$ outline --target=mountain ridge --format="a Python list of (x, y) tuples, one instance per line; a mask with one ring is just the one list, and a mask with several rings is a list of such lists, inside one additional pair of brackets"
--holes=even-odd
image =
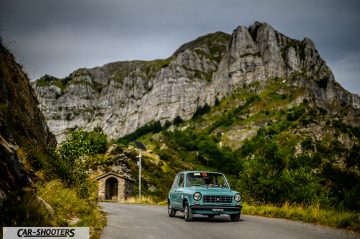
[(309, 91), (297, 101), (313, 98), (315, 104), (336, 114), (343, 106), (347, 106), (353, 111), (348, 118), (351, 124), (360, 108), (360, 97), (345, 90), (336, 81), (330, 69), (321, 57), (310, 39), (305, 38), (301, 41), (292, 39), (278, 32), (266, 23), (255, 22), (251, 27), (240, 26), (235, 29), (231, 36), (221, 32), (211, 33), (184, 44), (177, 49), (169, 58), (150, 61), (131, 61), (108, 63), (101, 67), (86, 69), (82, 68), (71, 73), (68, 77), (61, 79), (45, 76), (32, 83), (40, 101), (41, 109), (46, 116), (49, 126), (59, 141), (63, 140), (69, 130), (79, 127), (90, 130), (97, 126), (101, 127), (107, 135), (114, 139), (124, 136), (149, 123), (159, 121), (163, 125), (167, 122), (172, 122), (177, 118), (184, 120), (190, 119), (198, 108), (208, 105), (213, 106), (215, 102), (229, 95), (235, 90), (255, 82), (260, 82), (259, 88), (266, 80), (276, 77), (283, 78), (287, 84), (306, 87)]

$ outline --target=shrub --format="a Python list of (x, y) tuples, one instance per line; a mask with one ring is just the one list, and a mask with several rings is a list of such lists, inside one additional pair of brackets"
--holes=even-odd
[(173, 122), (174, 125), (178, 125), (184, 122), (184, 121), (180, 116), (176, 116), (176, 117)]
[(135, 140), (141, 136), (142, 136), (149, 133), (156, 133), (160, 132), (163, 128), (159, 120), (155, 122), (146, 124), (143, 126), (134, 131), (134, 132), (127, 135), (117, 140), (117, 143), (127, 145), (132, 141)]
[(278, 203), (281, 197), (282, 186), (281, 175), (286, 166), (286, 158), (282, 151), (279, 148), (276, 142), (270, 139), (260, 137), (253, 146), (256, 150), (252, 154), (253, 158), (244, 162), (244, 169), (240, 174), (239, 186), (243, 191), (248, 192), (254, 201)]
[(199, 106), (194, 114), (193, 113), (192, 119), (197, 119), (201, 117), (203, 115), (209, 112), (210, 112), (211, 108), (207, 103), (203, 106)]
[(87, 197), (89, 193), (88, 188), (87, 175), (87, 171), (90, 163), (96, 154), (105, 152), (107, 148), (107, 139), (105, 135), (100, 128), (94, 128), (96, 129), (90, 132), (86, 132), (81, 129), (74, 130), (67, 140), (61, 143), (59, 150), (59, 158), (56, 163), (58, 172), (62, 179), (66, 182), (68, 186), (74, 186), (79, 188), (82, 196)]

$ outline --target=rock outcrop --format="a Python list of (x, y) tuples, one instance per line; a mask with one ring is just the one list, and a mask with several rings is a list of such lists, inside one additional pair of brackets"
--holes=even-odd
[(89, 130), (99, 125), (110, 138), (117, 138), (128, 134), (150, 122), (160, 121), (163, 125), (166, 121), (172, 122), (177, 116), (185, 120), (190, 119), (198, 108), (206, 104), (213, 105), (217, 99), (221, 99), (240, 87), (245, 87), (255, 82), (259, 82), (259, 86), (268, 79), (276, 77), (282, 78), (289, 84), (304, 87), (308, 90), (304, 97), (312, 100), (315, 104), (336, 114), (337, 105), (346, 106), (350, 109), (358, 112), (360, 108), (360, 97), (344, 90), (335, 80), (331, 71), (319, 54), (311, 40), (307, 38), (301, 41), (292, 39), (276, 31), (269, 24), (256, 22), (251, 27), (240, 26), (230, 35), (218, 32), (203, 36), (182, 46), (168, 59), (149, 61), (116, 62), (89, 69), (79, 69), (63, 79), (59, 79), (49, 76), (45, 76), (34, 82), (33, 86), (38, 96), (41, 108), (47, 119), (50, 128), (61, 142), (69, 129), (79, 127)]
[(1, 177), (0, 182), (0, 226), (15, 225), (14, 215), (20, 218), (23, 209), (20, 205), (26, 193), (32, 194), (31, 190), (33, 189), (31, 181), (21, 161), (21, 157), (18, 151), (19, 147), (26, 148), (45, 154), (49, 153), (48, 151), (49, 147), (55, 147), (56, 143), (55, 137), (49, 130), (44, 117), (38, 107), (38, 102), (34, 91), (30, 84), (28, 77), (22, 70), (21, 66), (16, 63), (11, 53), (0, 44), (0, 173)]

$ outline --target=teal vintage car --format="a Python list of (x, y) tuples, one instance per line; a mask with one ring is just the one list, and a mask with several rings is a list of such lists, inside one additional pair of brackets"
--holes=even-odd
[(181, 172), (176, 175), (168, 195), (168, 213), (170, 217), (174, 217), (177, 211), (184, 212), (185, 221), (192, 221), (194, 214), (198, 214), (207, 215), (210, 219), (217, 215), (226, 214), (230, 216), (231, 221), (239, 221), (242, 207), (242, 199), (240, 193), (231, 189), (224, 174), (216, 172), (194, 171), (188, 171), (184, 172)]

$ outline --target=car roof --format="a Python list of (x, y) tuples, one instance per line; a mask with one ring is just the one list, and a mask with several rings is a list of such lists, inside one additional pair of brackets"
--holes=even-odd
[(222, 174), (224, 173), (218, 172), (214, 172), (203, 170), (204, 171), (199, 170), (201, 171), (183, 171), (178, 173), (185, 173), (183, 174), (192, 173), (199, 173), (203, 172), (210, 173)]

